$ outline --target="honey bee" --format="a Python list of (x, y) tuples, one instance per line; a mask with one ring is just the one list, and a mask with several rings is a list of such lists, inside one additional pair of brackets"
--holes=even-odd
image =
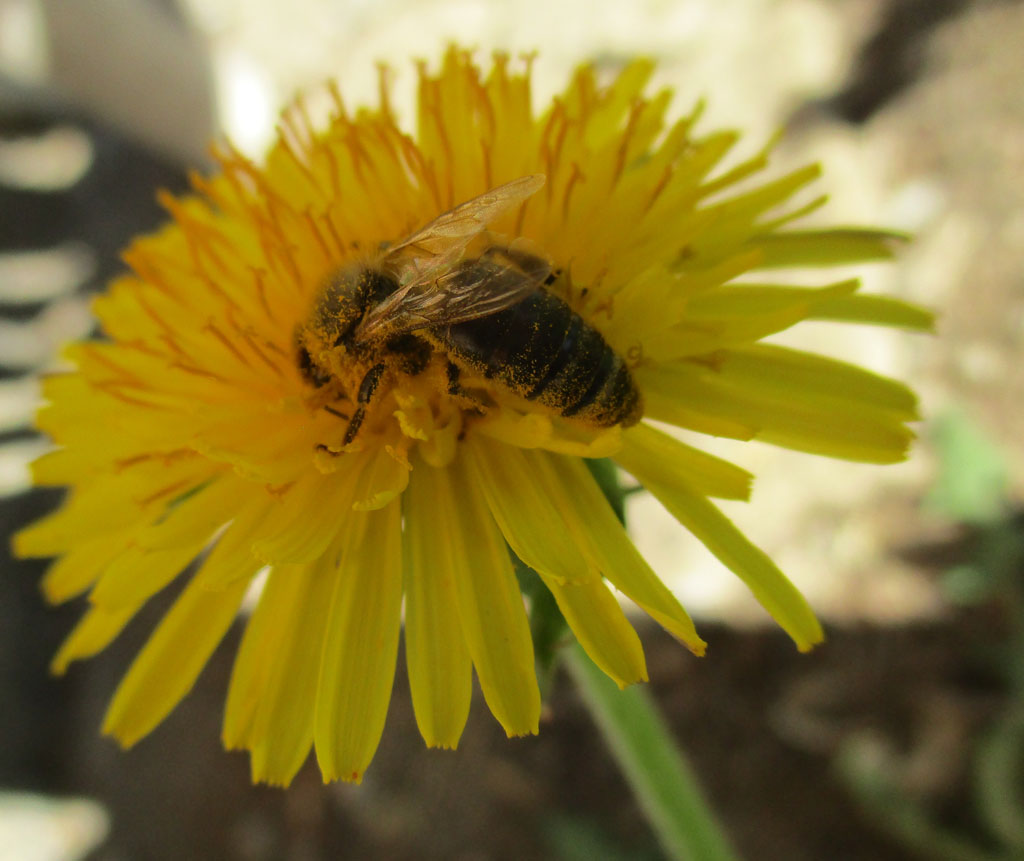
[[(547, 288), (557, 280), (548, 261), (536, 254), (508, 244), (488, 243), (487, 225), (532, 195), (545, 183), (544, 175), (530, 175), (505, 183), (454, 207), (396, 244), (384, 248), (371, 263), (347, 264), (326, 280), (307, 319), (295, 330), (298, 367), (307, 381), (317, 388), (344, 394), (353, 404), (351, 415), (328, 409), (349, 420), (342, 445), (354, 441), (383, 378), (388, 374), (421, 374), (439, 353), (445, 360), (448, 392), (452, 397), (469, 397), (459, 381), (462, 372), (478, 375), (521, 397), (593, 427), (636, 424), (642, 413), (641, 397), (625, 361), (598, 331)], [(338, 378), (354, 362), (359, 369), (366, 368), (352, 398)], [(466, 255), (469, 244), (483, 240), (480, 255)]]

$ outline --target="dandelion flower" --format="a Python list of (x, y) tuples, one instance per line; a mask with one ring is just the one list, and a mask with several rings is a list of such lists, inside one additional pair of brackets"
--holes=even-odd
[[(128, 747), (150, 732), (189, 691), (261, 571), (266, 578), (235, 659), (222, 730), (226, 746), (250, 750), (254, 779), (287, 785), (313, 748), (325, 779), (361, 780), (381, 737), (393, 682), (402, 617), (415, 718), (428, 746), (456, 747), (468, 714), (474, 670), (489, 709), (511, 737), (537, 732), (540, 704), (528, 619), (508, 548), (538, 573), (588, 655), (621, 687), (647, 678), (641, 644), (612, 589), (627, 596), (697, 655), (705, 646), (683, 608), (634, 548), (583, 460), (612, 457), (734, 572), (804, 651), (822, 639), (820, 626), (798, 591), (710, 500), (748, 498), (749, 473), (677, 440), (649, 420), (715, 436), (762, 441), (821, 455), (878, 463), (904, 459), (916, 402), (907, 387), (847, 364), (760, 341), (807, 318), (927, 329), (928, 315), (898, 301), (859, 295), (855, 280), (798, 288), (747, 275), (780, 267), (828, 265), (889, 257), (893, 236), (869, 230), (792, 230), (788, 224), (815, 206), (788, 202), (820, 173), (814, 165), (758, 185), (735, 186), (766, 166), (768, 151), (721, 170), (736, 133), (695, 133), (699, 111), (668, 124), (669, 92), (644, 95), (651, 64), (632, 62), (608, 86), (586, 65), (540, 115), (531, 106), (529, 66), (498, 56), (485, 72), (464, 52), (451, 48), (437, 73), (420, 68), (414, 132), (398, 125), (383, 85), (380, 107), (349, 113), (336, 90), (332, 120), (318, 131), (300, 103), (288, 111), (263, 167), (226, 147), (214, 177), (194, 177), (194, 196), (163, 198), (171, 223), (132, 244), (123, 257), (131, 270), (94, 302), (105, 338), (70, 345), (64, 355), (75, 369), (46, 378), (38, 424), (57, 446), (33, 465), (37, 484), (70, 486), (65, 505), (15, 537), (18, 555), (57, 557), (42, 582), (47, 599), (58, 603), (88, 591), (90, 606), (53, 661), (57, 671), (106, 647), (149, 598), (186, 572), (189, 581), (135, 660), (113, 697), (103, 728)], [(329, 330), (323, 286), (464, 201), (530, 176), (515, 204), (490, 213), (489, 234), (534, 250), (551, 268), (541, 289), (578, 314), (578, 330), (600, 334), (592, 360), (621, 361), (638, 397), (614, 422), (543, 401), (445, 350), (440, 336), (421, 338), (416, 368), (389, 360), (369, 384), (372, 359), (334, 338), (312, 355), (300, 336), (317, 307)], [(362, 388), (371, 389), (357, 433), (350, 429)]]

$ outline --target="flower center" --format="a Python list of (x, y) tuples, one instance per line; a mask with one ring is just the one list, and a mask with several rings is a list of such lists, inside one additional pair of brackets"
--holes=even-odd
[(481, 378), (465, 375), (444, 353), (437, 350), (425, 339), (415, 336), (401, 336), (401, 340), (382, 346), (370, 356), (359, 359), (340, 348), (331, 357), (330, 366), (336, 371), (306, 399), (310, 410), (324, 409), (339, 419), (329, 434), (317, 447), (318, 451), (335, 456), (372, 447), (388, 447), (406, 454), (415, 445), (427, 461), (438, 466), (446, 465), (453, 458), (455, 445), (468, 423), (498, 409), (494, 390)]

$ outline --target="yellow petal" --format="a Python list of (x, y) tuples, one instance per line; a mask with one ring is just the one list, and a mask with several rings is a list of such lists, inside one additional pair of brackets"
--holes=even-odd
[(596, 430), (538, 413), (518, 414), (510, 410), (501, 410), (486, 418), (477, 428), (478, 432), (499, 442), (520, 448), (540, 448), (581, 457), (606, 457), (617, 451), (621, 444), (621, 433), (618, 427)]
[(319, 558), (336, 535), (340, 522), (353, 516), (351, 512), (353, 493), (365, 460), (359, 456), (351, 461), (347, 459), (343, 468), (325, 475), (311, 470), (308, 476), (289, 488), (284, 497), (268, 514), (252, 547), (253, 552), (266, 562), (275, 564), (306, 562)]
[(132, 542), (132, 535), (129, 531), (118, 536), (105, 536), (82, 543), (52, 563), (42, 580), (42, 591), (49, 602), (58, 603), (68, 600), (91, 586), (107, 568), (109, 564), (128, 548)]
[(872, 410), (891, 413), (893, 417), (903, 421), (918, 419), (917, 398), (904, 384), (850, 364), (814, 354), (768, 344), (755, 344), (723, 351), (716, 359), (716, 369), (721, 378), (733, 384), (765, 390), (774, 395), (804, 398), (810, 402), (833, 406), (836, 400), (846, 404), (850, 410)]
[(263, 602), (261, 593), (260, 601), (248, 620), (233, 665), (227, 696), (222, 727), (222, 742), (228, 750), (251, 748), (254, 741), (253, 731), (256, 715), (259, 710), (269, 670), (272, 665), (280, 629), (277, 624), (282, 620), (273, 611), (270, 605)]
[(671, 482), (674, 477), (679, 477), (698, 492), (716, 498), (745, 500), (749, 498), (753, 476), (740, 467), (688, 445), (646, 424), (639, 424), (627, 430), (624, 436), (624, 447), (613, 457), (625, 470), (632, 472), (631, 463), (639, 463), (660, 475), (663, 481)]
[(647, 680), (646, 666), (640, 640), (618, 602), (603, 582), (597, 581), (580, 584), (562, 584), (547, 578), (546, 583), (573, 633), (593, 661), (622, 688), (634, 683)]
[(520, 559), (535, 570), (563, 582), (582, 582), (597, 578), (598, 574), (594, 566), (585, 559), (572, 537), (563, 527), (562, 513), (552, 501), (545, 486), (534, 475), (528, 455), (532, 452), (484, 440), (471, 439), (466, 442), (467, 458), (473, 481), (483, 492), (489, 509), (509, 545)]
[[(726, 256), (734, 254), (738, 243), (745, 241), (753, 235), (768, 232), (762, 227), (755, 227), (756, 220), (765, 213), (788, 199), (800, 188), (818, 177), (822, 171), (818, 165), (808, 165), (774, 181), (763, 184), (748, 192), (734, 196), (707, 207), (704, 212), (713, 217), (712, 228), (691, 242), (691, 256), (681, 265), (682, 269), (705, 268), (709, 262), (721, 260)], [(718, 190), (712, 181), (706, 189), (713, 192)]]
[(139, 522), (146, 514), (125, 498), (121, 489), (113, 480), (100, 480), (86, 489), (75, 489), (68, 497), (61, 508), (21, 530), (12, 537), (12, 550), (17, 557), (41, 557), (58, 555), (73, 550), (85, 535), (90, 539), (108, 535)]
[(686, 487), (683, 482), (676, 480), (670, 485), (661, 483), (658, 470), (636, 465), (634, 475), (663, 505), (721, 561), (743, 580), (757, 599), (793, 639), (802, 651), (808, 650), (823, 639), (821, 627), (804, 598), (764, 552), (750, 543), (736, 526), (702, 495)]
[(456, 517), (448, 507), (452, 502), (446, 486), (438, 489), (439, 480), (445, 485), (443, 473), (422, 463), (413, 472), (409, 487), (403, 496), (405, 528), (403, 532), (403, 576), (405, 599), (405, 637), (406, 659), (415, 716), (421, 733), (428, 746), (456, 748), (468, 716), (472, 689), (472, 665), (461, 628), (457, 603), (456, 575), (451, 557), (457, 551), (450, 539)]
[(690, 362), (678, 362), (638, 371), (638, 381), (645, 394), (647, 416), (693, 428), (677, 410), (675, 405), (691, 403), (706, 416), (744, 424), (756, 430), (756, 438), (776, 445), (838, 458), (877, 463), (892, 463), (903, 459), (914, 435), (904, 424), (916, 416), (910, 391), (895, 382), (845, 364), (774, 347), (760, 346), (720, 351), (708, 366)]
[(524, 448), (532, 448), (541, 446), (550, 441), (553, 435), (552, 419), (548, 416), (540, 413), (520, 414), (510, 410), (499, 410), (486, 417), (480, 428), (482, 432), (500, 442)]
[(378, 511), (348, 515), (364, 521), (365, 532), (360, 541), (349, 535), (342, 557), (329, 610), (327, 629), (319, 675), (314, 729), (316, 753), (324, 779), (360, 782), (381, 738), (393, 682), (400, 624), (402, 579), (401, 562), (400, 508), (397, 501)]
[(647, 612), (658, 622), (696, 654), (703, 655), (706, 644), (698, 635), (692, 621), (677, 599), (650, 568), (629, 538), (586, 466), (576, 459), (539, 455), (532, 464), (534, 472), (545, 479), (552, 498), (561, 511), (565, 526), (610, 582)]
[(800, 230), (761, 235), (749, 242), (764, 252), (760, 268), (799, 266), (822, 266), (891, 259), (895, 256), (896, 250), (907, 242), (908, 237), (904, 234), (873, 229), (856, 228), (838, 229), (834, 228), (822, 230)]
[[(648, 370), (637, 369), (636, 379), (643, 393), (645, 416), (686, 429), (709, 435), (747, 441), (753, 439), (758, 433), (758, 426), (753, 423), (753, 417), (744, 414), (744, 420), (724, 416), (725, 410), (715, 408), (715, 403), (710, 410), (702, 400), (689, 400), (678, 392), (679, 385), (675, 375), (665, 369), (674, 365)], [(732, 410), (735, 415), (742, 415), (740, 410)], [(683, 384), (694, 384), (686, 379)]]
[(81, 483), (96, 476), (97, 466), (87, 458), (82, 457), (81, 453), (73, 449), (62, 448), (45, 453), (30, 464), (33, 483), (38, 486), (56, 486)]
[(368, 456), (353, 494), (352, 508), (358, 511), (381, 509), (402, 492), (408, 484), (410, 467), (404, 457), (399, 457), (383, 447)]
[(277, 503), (260, 490), (245, 504), (231, 523), (218, 538), (196, 575), (202, 588), (215, 592), (233, 586), (237, 580), (251, 577), (252, 573), (263, 565), (263, 561), (252, 551), (254, 537), (262, 523), (270, 517)]
[(644, 355), (659, 362), (710, 353), (729, 345), (750, 343), (789, 328), (802, 320), (817, 316), (816, 311), (831, 301), (848, 297), (858, 289), (859, 282), (852, 279), (821, 288), (800, 288), (747, 284), (719, 287), (701, 292), (687, 303), (685, 313), (678, 325), (666, 325), (667, 316), (662, 316), (660, 329), (644, 340)]
[(205, 408), (198, 416), (202, 424), (201, 428), (190, 440), (190, 445), (206, 458), (231, 466), (237, 474), (253, 481), (280, 485), (292, 480), (308, 462), (309, 453), (315, 443), (309, 436), (311, 424), (306, 415), (292, 415), (268, 409), (266, 405), (256, 404), (241, 408), (221, 409)]
[(61, 646), (51, 664), (51, 671), (57, 674), (63, 674), (72, 661), (93, 656), (106, 647), (120, 632), (138, 610), (138, 605), (125, 605), (111, 609), (94, 605), (90, 607)]
[[(123, 746), (129, 747), (151, 731), (190, 690), (203, 667), (233, 621), (248, 586), (248, 578), (240, 578), (223, 590), (214, 592), (203, 589), (198, 574), (184, 590), (137, 657), (119, 686), (104, 719), (103, 732), (115, 736)], [(256, 566), (253, 562), (250, 573), (254, 573)]]
[[(628, 109), (642, 94), (643, 89), (655, 70), (655, 64), (648, 58), (639, 58), (632, 60), (625, 65), (603, 94), (600, 104), (595, 111), (588, 130), (588, 143), (593, 146), (598, 145), (602, 137), (617, 135), (621, 129), (621, 122)], [(577, 71), (577, 80), (593, 74), (593, 67), (585, 66)], [(575, 96), (587, 100), (587, 95), (577, 95), (572, 88), (567, 95), (567, 99), (571, 102)], [(588, 82), (593, 87), (597, 82)]]
[(926, 332), (933, 332), (935, 328), (935, 314), (924, 308), (890, 297), (867, 294), (858, 294), (851, 296), (832, 298), (815, 306), (811, 319), (888, 326)]
[[(663, 337), (672, 323), (683, 319), (689, 298), (681, 288), (680, 279), (663, 265), (649, 265), (631, 277), (614, 295), (614, 313), (606, 325), (602, 326), (602, 334), (623, 355), (627, 355), (632, 344), (642, 343), (645, 357), (651, 355), (651, 342)], [(661, 351), (654, 356), (660, 358)]]
[(460, 457), (447, 470), (432, 470), (425, 480), (432, 489), (437, 511), (430, 527), (437, 529), (437, 541), (448, 548), (445, 559), (454, 586), (461, 629), (488, 706), (509, 736), (537, 733), (540, 710), (540, 698), (534, 665), (533, 647), (523, 601), (505, 543), (488, 510), (488, 504), (464, 458)]
[[(709, 289), (691, 298), (687, 305), (686, 312), (689, 319), (703, 321), (741, 321), (745, 318), (755, 318), (762, 315), (773, 317), (784, 315), (795, 322), (805, 316), (812, 308), (830, 301), (855, 294), (861, 284), (858, 279), (848, 279), (821, 287), (797, 287), (773, 284), (749, 283), (729, 284)], [(760, 335), (749, 338), (755, 341)]]
[(337, 574), (330, 559), (326, 557), (315, 564), (278, 567), (271, 571), (257, 610), (270, 617), (264, 629), (261, 656), (265, 662), (265, 677), (247, 746), (252, 750), (252, 775), (254, 780), (287, 786), (308, 755), (313, 741), (316, 694), (328, 612)]
[(167, 548), (186, 543), (191, 543), (209, 538), (216, 529), (229, 521), (244, 501), (253, 491), (253, 485), (232, 475), (228, 474), (219, 476), (200, 488), (195, 493), (177, 501), (160, 520), (140, 530), (136, 537), (136, 543), (142, 547), (153, 549)]
[(20, 556), (48, 556), (67, 552), (83, 540), (115, 535), (129, 529), (139, 528), (158, 519), (175, 505), (176, 501), (208, 483), (211, 477), (211, 470), (188, 456), (166, 462), (159, 460), (98, 477), (82, 486), (74, 488), (60, 509), (17, 533), (13, 540), (14, 553)]
[(90, 593), (90, 601), (109, 609), (126, 606), (138, 606), (173, 580), (200, 553), (206, 540), (189, 545), (149, 551), (135, 547), (130, 547), (116, 557), (106, 569)]
[[(694, 201), (712, 183), (702, 182), (722, 161), (739, 141), (740, 135), (734, 131), (713, 132), (695, 140), (691, 135), (692, 127), (699, 119), (705, 108), (699, 102), (692, 113), (673, 130), (677, 134), (667, 136), (662, 168), (669, 177), (668, 183), (651, 208), (650, 219), (661, 225), (663, 230), (675, 230), (678, 226), (676, 222), (685, 221), (692, 212)], [(675, 139), (674, 148), (668, 145)]]

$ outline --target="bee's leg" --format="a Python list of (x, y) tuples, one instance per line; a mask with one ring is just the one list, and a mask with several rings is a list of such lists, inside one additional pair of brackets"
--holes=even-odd
[(343, 446), (347, 445), (352, 442), (359, 430), (363, 421), (365, 414), (365, 407), (359, 406), (354, 412), (348, 426), (342, 442)]
[(464, 388), (460, 382), (460, 368), (454, 363), (448, 360), (446, 368), (447, 382), (447, 390), (449, 395), (481, 414), (486, 413), (488, 405), (486, 396), (482, 397), (478, 394)]
[(381, 378), (386, 368), (385, 364), (381, 363), (371, 367), (364, 376), (359, 388), (356, 401), (356, 406), (343, 439), (343, 445), (349, 444), (356, 437), (365, 416), (365, 410), (378, 386)]
[(325, 405), (323, 408), (325, 411), (339, 418), (347, 420), (350, 418), (348, 414), (344, 413), (337, 409), (329, 405)]

